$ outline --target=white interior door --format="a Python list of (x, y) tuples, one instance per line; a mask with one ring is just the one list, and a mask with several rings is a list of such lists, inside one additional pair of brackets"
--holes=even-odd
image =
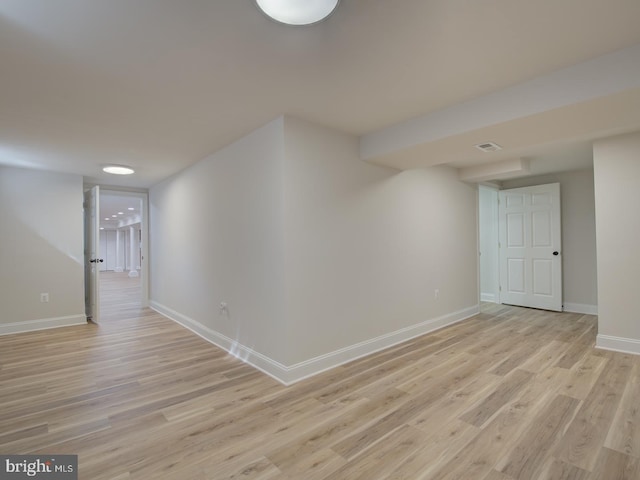
[(562, 311), (562, 276), (560, 198), (560, 184), (550, 184), (499, 191), (500, 298), (502, 303), (558, 311)]
[(84, 202), (85, 206), (84, 210), (85, 216), (85, 307), (87, 317), (94, 322), (99, 322), (99, 265), (102, 261), (99, 257), (100, 250), (99, 219), (99, 187), (95, 186), (90, 190), (86, 192)]

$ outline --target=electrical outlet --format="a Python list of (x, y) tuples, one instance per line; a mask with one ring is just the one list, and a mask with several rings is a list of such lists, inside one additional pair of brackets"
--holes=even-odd
[(43, 303), (48, 303), (49, 301), (49, 293), (41, 293), (40, 296), (40, 302)]

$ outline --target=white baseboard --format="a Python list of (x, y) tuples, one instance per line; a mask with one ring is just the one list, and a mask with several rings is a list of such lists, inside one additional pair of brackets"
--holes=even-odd
[(640, 355), (640, 340), (627, 338), (610, 336), (598, 334), (596, 340), (596, 347), (602, 349), (631, 354)]
[(236, 341), (184, 315), (151, 299), (149, 303), (149, 307), (154, 310), (179, 324), (211, 343), (221, 348), (234, 356), (258, 369), (286, 385), (290, 384), (286, 381), (287, 373), (287, 367), (276, 361), (262, 354), (240, 344)]
[(474, 306), (448, 314), (368, 340), (289, 366), (284, 365), (229, 338), (173, 310), (154, 301), (150, 301), (151, 308), (188, 329), (240, 359), (267, 374), (285, 385), (290, 385), (297, 382), (356, 359), (371, 354), (433, 331), (469, 318), (479, 313), (479, 304)]
[(0, 324), (0, 335), (4, 335), (29, 332), (54, 328), (79, 325), (87, 323), (87, 318), (85, 314), (80, 314), (78, 315), (32, 320), (2, 324)]
[(598, 315), (597, 305), (582, 304), (572, 303), (563, 303), (563, 311), (574, 313), (586, 314), (591, 315)]
[(487, 293), (481, 293), (481, 301), (483, 302), (498, 303), (497, 297), (495, 294)]
[(475, 306), (451, 313), (365, 341), (287, 367), (289, 384), (299, 381), (338, 366), (385, 349), (447, 326), (457, 323), (480, 313), (479, 304)]

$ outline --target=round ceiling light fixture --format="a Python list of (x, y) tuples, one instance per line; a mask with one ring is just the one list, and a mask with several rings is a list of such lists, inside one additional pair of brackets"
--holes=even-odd
[(340, 0), (255, 0), (259, 8), (268, 16), (272, 19), (278, 22), (290, 25), (308, 25), (320, 22), (328, 17), (336, 8)]
[(129, 175), (134, 173), (134, 169), (130, 167), (123, 165), (117, 165), (110, 165), (104, 166), (102, 170), (107, 173), (111, 174), (120, 175)]

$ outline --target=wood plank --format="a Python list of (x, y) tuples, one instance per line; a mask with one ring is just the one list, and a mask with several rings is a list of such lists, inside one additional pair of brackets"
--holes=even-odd
[(596, 384), (584, 401), (576, 416), (570, 425), (564, 437), (558, 453), (557, 458), (580, 468), (591, 471), (601, 449), (602, 449), (626, 386), (632, 372), (633, 359), (628, 355), (608, 354), (610, 360), (603, 370)]
[[(537, 373), (542, 371), (558, 361), (558, 359), (566, 350), (574, 347), (573, 345), (555, 340), (553, 340), (541, 348), (529, 358), (524, 361), (518, 368), (521, 370)], [(584, 348), (581, 346), (582, 354), (584, 356)]]
[(432, 432), (447, 428), (448, 424), (459, 421), (457, 420), (463, 412), (482, 402), (487, 396), (489, 392), (495, 390), (496, 386), (504, 379), (498, 376), (486, 373), (476, 377), (470, 382), (458, 389), (455, 389), (443, 396), (437, 401), (417, 414), (409, 423), (428, 432)]
[(548, 369), (550, 370), (534, 376), (532, 380), (511, 403), (481, 429), (478, 433), (464, 448), (460, 450), (446, 463), (429, 475), (429, 480), (465, 480), (471, 478), (481, 478), (489, 474), (503, 456), (515, 443), (525, 430), (531, 426), (530, 421), (554, 398), (558, 380), (563, 378), (558, 369)]
[(606, 359), (589, 352), (577, 363), (571, 369), (567, 380), (563, 386), (561, 393), (581, 400), (585, 399), (592, 390), (607, 363)]
[(590, 472), (579, 468), (556, 459), (552, 457), (548, 461), (540, 476), (539, 480), (588, 480), (591, 474)]
[(491, 470), (486, 476), (481, 479), (482, 480), (513, 480), (513, 477), (511, 477), (501, 472), (495, 470)]
[(328, 480), (341, 480), (345, 479), (356, 480), (368, 480), (372, 478), (387, 478), (406, 458), (419, 449), (421, 444), (424, 440), (425, 434), (419, 430), (407, 425), (403, 425), (389, 435), (383, 443), (375, 450), (370, 449), (324, 478)]
[(635, 361), (629, 381), (627, 381), (620, 404), (617, 410), (604, 445), (608, 448), (618, 451), (625, 454), (640, 458), (640, 364)]
[(377, 397), (339, 416), (331, 418), (326, 422), (321, 424), (316, 428), (292, 439), (287, 445), (268, 451), (266, 456), (279, 468), (286, 471), (294, 464), (305, 456), (331, 446), (337, 441), (341, 440), (353, 431), (357, 432), (370, 422), (389, 412), (394, 412), (399, 404), (404, 404), (403, 400), (407, 397), (407, 393), (396, 389), (392, 389), (387, 392), (383, 392)]
[(485, 398), (477, 405), (459, 417), (462, 420), (474, 426), (480, 427), (495, 414), (517, 394), (531, 379), (535, 374), (517, 369), (510, 374), (498, 385), (496, 389)]
[(571, 345), (564, 351), (562, 357), (558, 361), (556, 365), (561, 368), (571, 369), (587, 352), (582, 344), (578, 343), (575, 343)]
[(519, 366), (537, 352), (540, 347), (535, 343), (527, 343), (522, 345), (512, 354), (506, 359), (489, 372), (494, 374), (504, 376)]
[[(325, 478), (346, 465), (347, 461), (329, 448), (324, 448), (309, 455), (299, 459), (286, 470), (286, 476), (290, 479), (321, 480)], [(284, 476), (284, 472), (280, 473)]]
[[(249, 480), (266, 480), (282, 478), (282, 472), (276, 468), (273, 464), (263, 457), (257, 461), (252, 463), (229, 475), (230, 480), (238, 479)], [(207, 476), (204, 478), (215, 478), (216, 475), (220, 475), (220, 469), (215, 468), (210, 471), (203, 469), (203, 473)]]
[(606, 448), (602, 448), (599, 452), (590, 480), (598, 480), (602, 479), (611, 480), (636, 480), (640, 478), (640, 459)]
[(447, 463), (477, 436), (479, 429), (459, 420), (453, 419), (438, 425), (434, 425), (433, 429), (422, 429), (427, 435), (421, 448), (405, 458), (399, 466), (384, 479), (387, 480), (430, 479), (431, 475)]
[(543, 465), (553, 449), (560, 439), (566, 427), (571, 420), (579, 404), (578, 400), (558, 394), (536, 417), (529, 428), (519, 440), (514, 449), (498, 463), (497, 469), (502, 472), (514, 478), (525, 480), (537, 478)]

